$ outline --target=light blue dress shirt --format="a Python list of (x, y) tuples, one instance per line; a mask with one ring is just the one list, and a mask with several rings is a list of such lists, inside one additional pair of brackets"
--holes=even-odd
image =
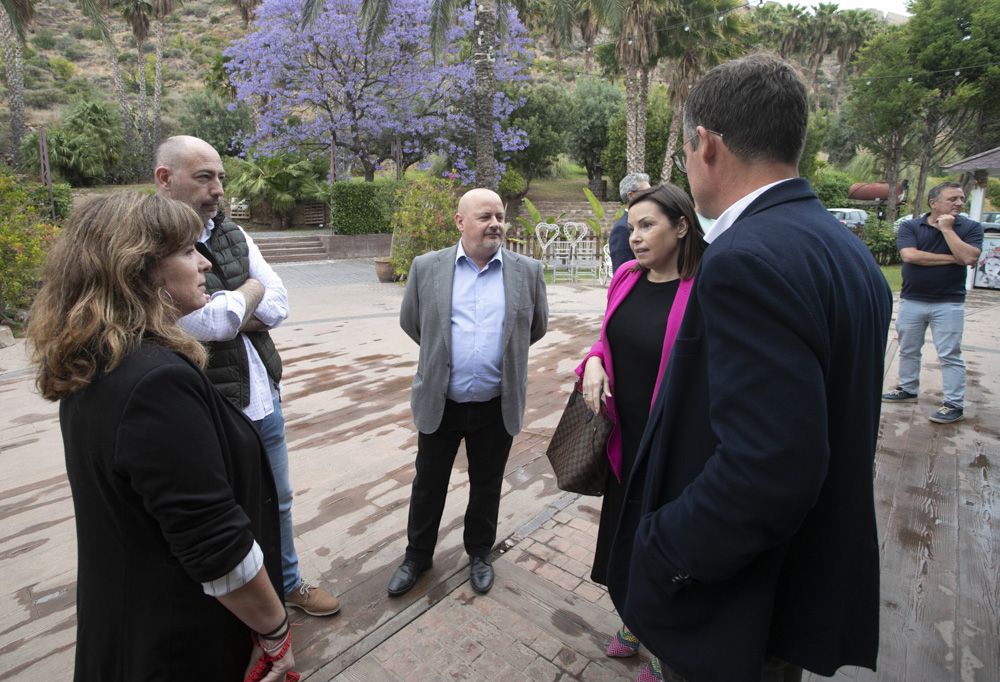
[(482, 271), (467, 255), (459, 241), (455, 265), (452, 296), (451, 332), (451, 371), (447, 398), (457, 402), (483, 402), (498, 397), (501, 392), (502, 341), (505, 312), (505, 298), (500, 248)]

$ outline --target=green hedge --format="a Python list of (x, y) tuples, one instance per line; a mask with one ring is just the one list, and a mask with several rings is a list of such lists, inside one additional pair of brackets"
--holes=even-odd
[(329, 191), (331, 210), (331, 222), (335, 234), (351, 235), (360, 234), (392, 233), (392, 216), (395, 209), (394, 196), (399, 182), (388, 180), (379, 180), (374, 182), (354, 182), (350, 181), (336, 182)]

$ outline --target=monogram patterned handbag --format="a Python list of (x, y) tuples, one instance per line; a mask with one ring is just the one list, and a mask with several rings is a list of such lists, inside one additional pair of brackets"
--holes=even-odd
[(582, 393), (582, 381), (578, 381), (575, 386), (550, 442), (546, 454), (556, 475), (558, 488), (565, 491), (598, 496), (603, 494), (609, 467), (607, 452), (607, 442), (613, 425), (602, 409), (597, 415), (587, 406)]

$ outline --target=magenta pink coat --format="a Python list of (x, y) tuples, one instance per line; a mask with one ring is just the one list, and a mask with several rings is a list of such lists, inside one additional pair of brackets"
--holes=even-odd
[[(631, 260), (621, 265), (617, 270), (608, 288), (608, 302), (602, 324), (599, 338), (575, 371), (578, 377), (582, 379), (587, 360), (593, 356), (599, 356), (609, 378), (611, 395), (606, 401), (607, 415), (614, 425), (608, 441), (607, 452), (611, 468), (619, 482), (621, 482), (622, 443), (614, 401), (615, 385), (613, 363), (610, 346), (606, 335), (608, 322), (614, 312), (646, 271), (635, 268), (637, 261)], [(694, 279), (681, 280), (667, 320), (663, 345), (652, 401), (655, 402), (656, 394), (666, 369), (672, 348), (682, 321)]]

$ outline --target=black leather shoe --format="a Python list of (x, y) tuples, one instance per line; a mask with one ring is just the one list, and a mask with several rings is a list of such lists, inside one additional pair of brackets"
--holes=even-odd
[(432, 564), (422, 564), (415, 560), (411, 559), (405, 559), (403, 563), (398, 567), (389, 581), (387, 591), (390, 596), (400, 596), (408, 592), (415, 584), (419, 576), (430, 568)]
[(477, 593), (484, 594), (490, 590), (494, 582), (494, 568), (483, 557), (473, 556), (470, 561), (470, 579), (472, 587)]

